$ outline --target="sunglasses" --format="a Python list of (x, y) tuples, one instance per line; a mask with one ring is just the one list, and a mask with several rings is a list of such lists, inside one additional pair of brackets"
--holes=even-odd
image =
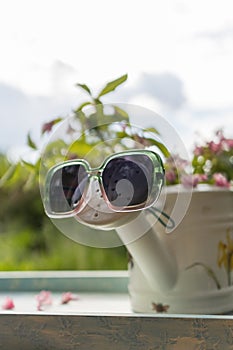
[(51, 168), (48, 172), (45, 183), (45, 196), (44, 200), (45, 210), (48, 216), (52, 218), (60, 218), (71, 217), (79, 213), (85, 206), (87, 202), (87, 194), (91, 179), (99, 181), (99, 191), (101, 191), (101, 195), (109, 208), (117, 212), (129, 211), (134, 211), (150, 207), (158, 198), (164, 182), (164, 169), (162, 161), (159, 155), (150, 150), (134, 150), (117, 153), (107, 158), (99, 168), (91, 168), (87, 161), (78, 159), (74, 160), (66, 161)]

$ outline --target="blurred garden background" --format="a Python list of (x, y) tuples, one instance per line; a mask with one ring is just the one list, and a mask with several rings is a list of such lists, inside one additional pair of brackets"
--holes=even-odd
[[(40, 188), (40, 165), (42, 161), (42, 149), (32, 140), (29, 131), (24, 142), (31, 153), (33, 160), (29, 161), (21, 157), (17, 160), (10, 160), (6, 153), (0, 154), (0, 196), (1, 200), (0, 217), (1, 248), (0, 253), (0, 270), (69, 270), (76, 269), (80, 270), (127, 269), (127, 255), (125, 247), (103, 248), (94, 248), (74, 242), (61, 233), (45, 214), (42, 202)], [(91, 136), (82, 136), (74, 142), (65, 157), (81, 158), (90, 150), (102, 142), (104, 133), (111, 137), (108, 133), (108, 124), (99, 127), (99, 118), (104, 118), (112, 117), (104, 114), (101, 98), (114, 90), (127, 80), (127, 74), (123, 76), (105, 84), (96, 98), (92, 93), (90, 88), (85, 84), (76, 84), (79, 89), (88, 93), (88, 99), (74, 110), (73, 118), (77, 121), (80, 131), (87, 132), (91, 127)], [(63, 161), (66, 143), (63, 138), (49, 142), (49, 137), (47, 143), (48, 147), (47, 162), (51, 163)], [(40, 126), (41, 130), (41, 139), (51, 133), (56, 125), (63, 122), (66, 118), (57, 117)], [(95, 106), (95, 111), (87, 118), (82, 110), (88, 105)], [(128, 118), (127, 113), (116, 107), (119, 120)], [(88, 231), (92, 230), (94, 235), (96, 231), (79, 224), (76, 230)], [(124, 140), (126, 133), (122, 133), (116, 140), (116, 146), (120, 147), (119, 137)], [(66, 137), (71, 131), (64, 127)], [(98, 153), (94, 152), (94, 156), (98, 158)], [(113, 118), (116, 122), (116, 114)]]
[(45, 215), (43, 206), (40, 195), (39, 184), (33, 181), (33, 187), (29, 183), (32, 172), (25, 165), (20, 162), (14, 164), (10, 163), (6, 155), (1, 153), (0, 158), (0, 182), (4, 180), (4, 176), (11, 176), (4, 185), (0, 186), (0, 196), (1, 200), (0, 211), (0, 235), (1, 241), (0, 248), (0, 270), (53, 270), (59, 269), (64, 270), (81, 269), (126, 269), (127, 265), (127, 259), (126, 252), (124, 247), (105, 249), (88, 247), (74, 242), (62, 234)]

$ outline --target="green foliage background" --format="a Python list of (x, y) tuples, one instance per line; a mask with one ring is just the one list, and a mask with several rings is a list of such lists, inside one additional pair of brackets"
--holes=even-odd
[(39, 191), (39, 186), (31, 186), (27, 189), (27, 182), (31, 175), (28, 169), (23, 165), (19, 163), (17, 165), (11, 164), (5, 154), (0, 154), (0, 178), (2, 179), (6, 172), (12, 171), (12, 176), (5, 185), (0, 187), (0, 198), (1, 202), (0, 209), (0, 270), (41, 270), (104, 269), (126, 269), (127, 265), (127, 255), (124, 247), (113, 248), (109, 249), (93, 248), (81, 245), (67, 238), (59, 231), (45, 215)]
[[(5, 154), (0, 154), (0, 248), (0, 270), (55, 270), (59, 269), (63, 270), (70, 269), (127, 269), (127, 255), (125, 247), (109, 248), (95, 248), (84, 246), (72, 241), (63, 235), (52, 223), (45, 215), (40, 195), (38, 179), (38, 172), (40, 159), (34, 164), (21, 161), (15, 164), (10, 162)], [(106, 84), (96, 97), (92, 96), (91, 89), (84, 84), (77, 84), (77, 87), (83, 90), (89, 95), (88, 100), (78, 107), (75, 112), (84, 117), (81, 121), (83, 129), (89, 126), (84, 124), (87, 121), (82, 113), (82, 109), (90, 104), (101, 106), (100, 98), (110, 92), (127, 79), (127, 74)], [(42, 135), (51, 131), (54, 125), (63, 120), (59, 117), (42, 126)], [(28, 133), (27, 138), (27, 144), (33, 150), (37, 150), (37, 146)]]

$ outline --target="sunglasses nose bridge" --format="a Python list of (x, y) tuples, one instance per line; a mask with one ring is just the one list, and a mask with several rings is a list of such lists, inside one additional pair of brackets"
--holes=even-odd
[(103, 204), (104, 206), (104, 210), (106, 210), (107, 202), (106, 204), (105, 197), (105, 193), (103, 189), (102, 180), (102, 172), (98, 170), (94, 169), (95, 170), (89, 170), (88, 173), (89, 180), (88, 181), (88, 186), (85, 195), (85, 202), (95, 210), (98, 210), (98, 207), (101, 207), (103, 210)]
[(98, 180), (100, 183), (101, 175), (102, 177), (102, 172), (98, 169), (91, 169), (87, 171), (89, 179)]

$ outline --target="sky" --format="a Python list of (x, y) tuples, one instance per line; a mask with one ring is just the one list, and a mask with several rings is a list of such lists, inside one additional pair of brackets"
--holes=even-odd
[(85, 83), (97, 92), (107, 82), (127, 73), (129, 78), (125, 84), (105, 98), (106, 103), (114, 102), (135, 104), (150, 109), (163, 116), (176, 130), (187, 147), (191, 147), (199, 134), (207, 138), (218, 128), (224, 128), (226, 135), (233, 136), (233, 0), (182, 0), (120, 0), (116, 1), (98, 0), (19, 0), (0, 1), (0, 119), (1, 123), (0, 136), (0, 150), (9, 154), (24, 154), (25, 150), (26, 136), (29, 131), (34, 139), (38, 141), (42, 124), (60, 115), (65, 116), (70, 114), (74, 108), (78, 106), (84, 97), (75, 86), (76, 83)]

